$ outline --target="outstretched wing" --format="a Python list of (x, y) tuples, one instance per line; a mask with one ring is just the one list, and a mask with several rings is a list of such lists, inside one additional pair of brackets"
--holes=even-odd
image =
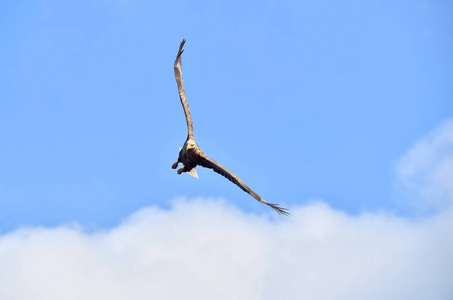
[(179, 49), (174, 65), (174, 69), (175, 77), (177, 82), (180, 99), (181, 102), (183, 107), (186, 119), (188, 131), (188, 136), (193, 136), (193, 125), (187, 100), (186, 97), (183, 85), (183, 80), (181, 66), (181, 54), (184, 52), (183, 47), (185, 43), (185, 42), (184, 38), (180, 45)]
[(278, 205), (269, 203), (264, 200), (249, 187), (238, 177), (220, 164), (213, 160), (208, 157), (207, 155), (200, 151), (199, 160), (197, 163), (202, 166), (211, 169), (215, 172), (223, 176), (238, 186), (244, 191), (253, 196), (256, 200), (269, 206), (275, 210), (278, 213), (282, 215), (287, 216), (290, 214), (287, 209), (279, 207)]

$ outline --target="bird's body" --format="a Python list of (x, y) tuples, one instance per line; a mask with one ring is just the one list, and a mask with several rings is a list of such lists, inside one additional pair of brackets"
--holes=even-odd
[(191, 175), (198, 178), (196, 174), (195, 168), (198, 164), (201, 150), (196, 143), (192, 136), (191, 138), (188, 137), (185, 142), (182, 149), (180, 149), (178, 158), (178, 162), (182, 162), (183, 168), (178, 170), (178, 173), (187, 172)]
[(195, 141), (193, 134), (193, 125), (183, 85), (181, 65), (181, 56), (185, 42), (185, 40), (183, 40), (180, 45), (176, 60), (175, 59), (174, 67), (175, 77), (177, 82), (180, 99), (183, 107), (186, 119), (188, 131), (187, 139), (179, 153), (178, 160), (171, 166), (175, 170), (180, 162), (184, 166), (176, 171), (179, 174), (186, 172), (193, 176), (198, 178), (196, 171), (196, 166), (201, 166), (212, 169), (215, 172), (220, 174), (231, 181), (260, 202), (270, 206), (281, 215), (289, 215), (289, 213), (286, 209), (265, 201), (234, 174), (220, 164), (209, 158), (199, 147)]

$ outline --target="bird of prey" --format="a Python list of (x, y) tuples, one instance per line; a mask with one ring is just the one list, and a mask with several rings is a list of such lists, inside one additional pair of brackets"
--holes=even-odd
[(199, 147), (195, 141), (193, 134), (193, 125), (183, 85), (183, 82), (181, 66), (181, 56), (185, 42), (185, 40), (183, 40), (180, 45), (179, 50), (174, 65), (174, 72), (179, 92), (180, 100), (182, 104), (187, 124), (188, 131), (188, 135), (182, 149), (180, 149), (178, 160), (172, 165), (172, 169), (176, 169), (179, 163), (183, 164), (181, 168), (176, 171), (179, 174), (186, 172), (193, 176), (198, 178), (197, 174), (195, 169), (197, 165), (211, 169), (215, 172), (223, 176), (238, 186), (244, 191), (254, 197), (256, 200), (269, 206), (278, 213), (285, 216), (289, 215), (287, 209), (279, 207), (278, 205), (269, 203), (264, 200), (249, 187), (238, 177), (220, 164), (208, 157)]

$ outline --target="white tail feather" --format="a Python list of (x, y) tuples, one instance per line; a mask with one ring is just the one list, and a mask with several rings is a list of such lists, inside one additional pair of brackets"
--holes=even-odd
[(193, 168), (188, 172), (187, 173), (192, 176), (198, 179), (199, 178), (197, 174), (196, 168), (195, 167)]

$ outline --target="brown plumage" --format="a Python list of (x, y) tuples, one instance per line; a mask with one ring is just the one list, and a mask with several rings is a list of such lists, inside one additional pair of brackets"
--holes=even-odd
[(177, 82), (180, 99), (183, 107), (186, 119), (188, 131), (188, 136), (182, 148), (179, 153), (178, 161), (173, 164), (171, 168), (176, 169), (179, 163), (182, 163), (183, 167), (176, 172), (179, 174), (186, 172), (195, 177), (198, 177), (195, 169), (197, 165), (211, 169), (215, 172), (220, 174), (238, 186), (257, 200), (271, 207), (278, 213), (282, 215), (288, 216), (289, 214), (288, 210), (277, 205), (269, 203), (264, 200), (249, 187), (238, 177), (220, 164), (209, 158), (197, 145), (193, 136), (193, 126), (188, 104), (184, 90), (181, 66), (181, 56), (185, 42), (185, 40), (183, 40), (180, 45), (179, 50), (174, 65), (175, 78)]

